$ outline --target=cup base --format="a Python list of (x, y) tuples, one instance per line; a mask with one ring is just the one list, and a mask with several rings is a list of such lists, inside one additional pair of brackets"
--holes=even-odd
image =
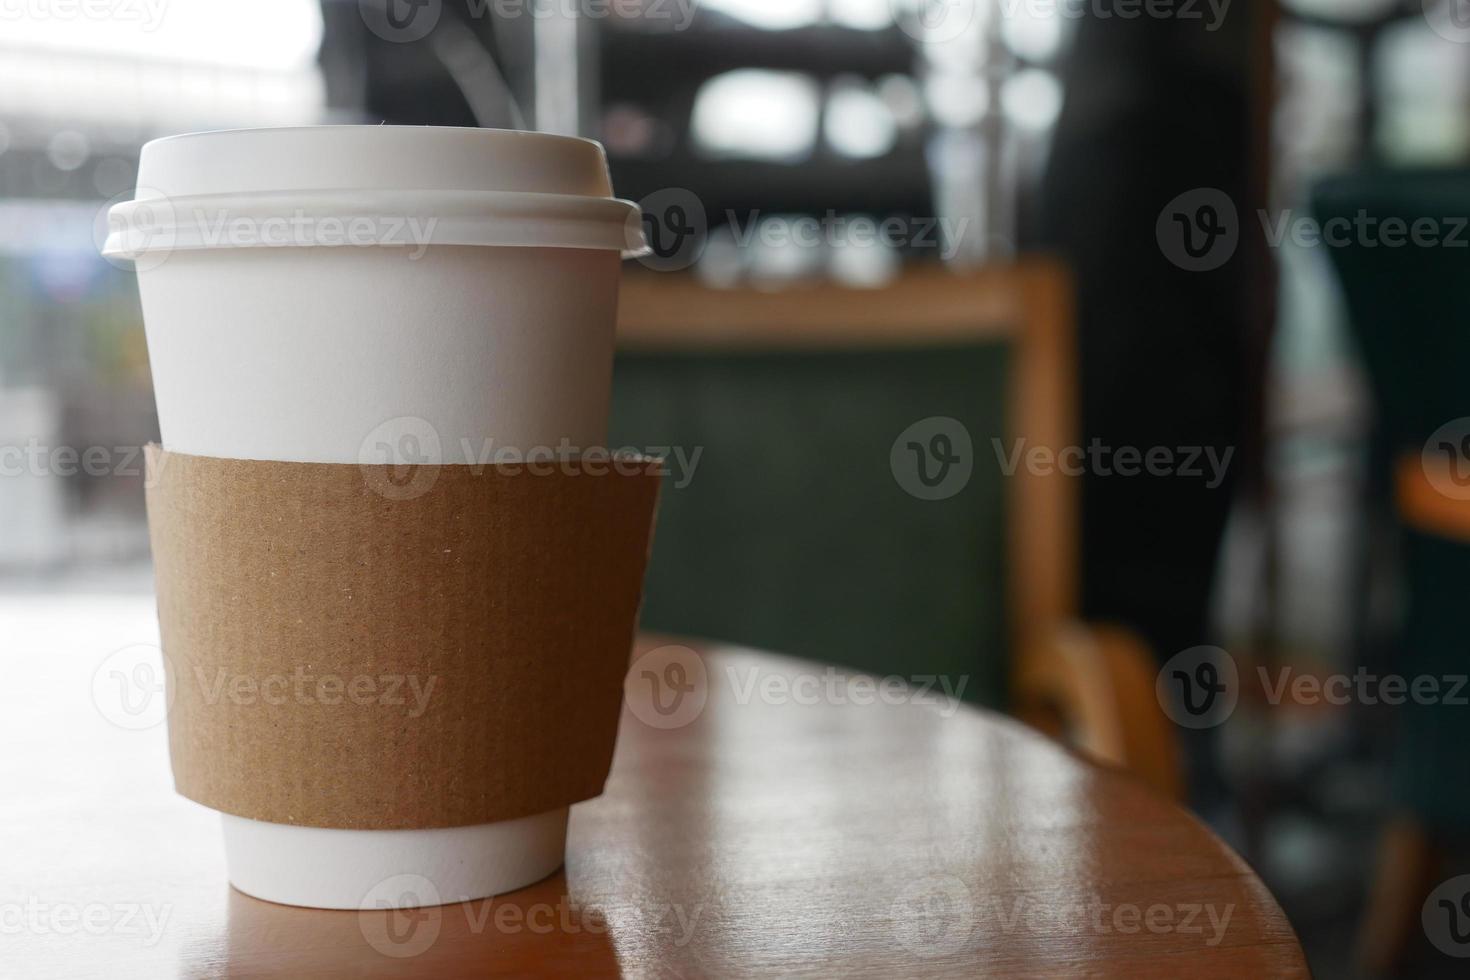
[(518, 819), (470, 826), (416, 830), (351, 830), (283, 825), (221, 813), (230, 882), (239, 892), (284, 905), (343, 910), (422, 907), (479, 899), (525, 887), (554, 873), (564, 860), (568, 810), (564, 808)]

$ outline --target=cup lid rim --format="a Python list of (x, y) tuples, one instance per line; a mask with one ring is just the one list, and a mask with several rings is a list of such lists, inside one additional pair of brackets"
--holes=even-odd
[(601, 150), (602, 146), (598, 141), (587, 137), (491, 127), (391, 124), (324, 123), (286, 126), (250, 126), (208, 130), (198, 130), (172, 134), (148, 140), (144, 146), (201, 138), (286, 132), (297, 133), (352, 130), (359, 131), (406, 131), (440, 133), (481, 133), (512, 134), (530, 139), (590, 145)]
[(137, 183), (174, 198), (214, 194), (276, 193), (318, 190), (403, 190), (530, 192), (613, 198), (605, 151), (596, 140), (528, 131), (471, 127), (327, 124), (323, 125), (243, 128), (177, 134), (148, 141), (140, 152)]
[[(327, 124), (310, 126), (260, 127), (176, 134), (149, 141), (141, 150), (135, 198), (112, 206), (104, 254), (128, 258), (146, 251), (234, 246), (198, 232), (201, 214), (212, 224), (240, 219), (259, 222), (307, 213), (321, 222), (419, 216), (435, 221), (430, 243), (610, 248), (635, 256), (645, 247), (637, 204), (615, 198), (602, 144), (582, 137), (515, 130), (468, 127)], [(158, 225), (158, 207), (166, 211), (160, 227), (139, 226), (140, 213)], [(292, 244), (322, 244), (314, 236)]]

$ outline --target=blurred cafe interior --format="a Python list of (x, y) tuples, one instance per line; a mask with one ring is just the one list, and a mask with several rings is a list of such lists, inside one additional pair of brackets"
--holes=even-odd
[[(1460, 977), (1464, 968), (1420, 922), (1426, 895), (1470, 868), (1470, 706), (1451, 689), (1470, 671), (1464, 597), (1470, 586), (1470, 405), (1465, 216), (1470, 215), (1470, 34), (1461, 0), (1249, 0), (1164, 4), (1022, 0), (647, 0), (561, 7), (430, 0), (398, 11), (375, 0), (169, 0), (114, 17), (60, 16), (35, 3), (0, 6), (0, 632), (7, 658), (43, 649), (51, 615), (86, 623), (99, 596), (147, 601), (152, 585), (139, 448), (159, 438), (135, 277), (99, 253), (108, 204), (132, 196), (141, 144), (170, 133), (347, 122), (509, 128), (591, 137), (605, 145), (617, 196), (639, 202), (652, 251), (624, 265), (610, 443), (670, 454), (640, 626), (646, 630), (762, 649), (877, 675), (964, 677), (963, 700), (1011, 715), (1184, 805), (1246, 860), (1278, 899), (1317, 977)], [(1191, 680), (1227, 691), (1226, 709), (1195, 715)], [(1393, 679), (1431, 682), (1439, 697), (1392, 696)], [(96, 655), (122, 644), (98, 626)]]

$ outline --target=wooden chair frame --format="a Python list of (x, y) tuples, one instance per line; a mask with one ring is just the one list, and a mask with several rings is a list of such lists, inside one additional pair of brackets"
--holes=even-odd
[[(819, 350), (954, 344), (1007, 337), (1015, 344), (1016, 358), (1009, 391), (1008, 440), (1059, 450), (1077, 444), (1077, 393), (1074, 315), (1070, 278), (1059, 262), (1039, 258), (959, 274), (936, 266), (915, 268), (884, 289), (858, 289), (827, 282), (797, 285), (778, 291), (709, 289), (686, 274), (635, 274), (625, 279), (620, 305), (618, 346), (630, 350)], [(1175, 734), (1154, 695), (1156, 663), (1139, 638), (1118, 627), (1087, 626), (1078, 621), (1078, 481), (1059, 472), (1037, 473), (1022, 465), (1008, 481), (1008, 566), (1014, 710), (1018, 717), (1070, 743), (1094, 759), (1128, 769), (1162, 793), (1178, 799), (1182, 785)]]

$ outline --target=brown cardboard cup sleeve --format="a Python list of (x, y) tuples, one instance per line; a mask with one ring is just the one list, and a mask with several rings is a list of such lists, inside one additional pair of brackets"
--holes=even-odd
[(540, 813), (600, 795), (609, 772), (660, 483), (657, 461), (626, 457), (586, 458), (575, 464), (398, 467), (236, 460), (173, 453), (149, 447), (147, 500), (169, 697), (169, 740), (176, 787), (182, 795), (219, 811), (276, 823), (352, 829), (432, 828), (499, 821)]

